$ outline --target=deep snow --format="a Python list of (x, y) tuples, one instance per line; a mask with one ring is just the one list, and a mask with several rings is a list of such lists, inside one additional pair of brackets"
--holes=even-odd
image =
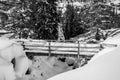
[(120, 59), (120, 34), (119, 34), (117, 35), (116, 35), (112, 37), (110, 37), (100, 44), (114, 44), (118, 46), (114, 47), (116, 46), (112, 47), (104, 46), (104, 49), (94, 56), (87, 65), (84, 66), (74, 70), (63, 73), (59, 75), (53, 77), (49, 79), (46, 80), (120, 80), (120, 75), (119, 77), (120, 71), (120, 61), (119, 63)]
[(120, 80), (120, 75), (119, 77), (120, 71), (120, 61), (119, 63), (120, 59), (120, 47), (119, 47), (115, 49), (114, 50), (104, 54), (95, 59), (93, 60), (95, 61), (92, 61), (85, 66), (81, 68), (78, 68), (78, 69), (67, 72), (61, 74), (56, 76), (49, 79), (47, 80)]

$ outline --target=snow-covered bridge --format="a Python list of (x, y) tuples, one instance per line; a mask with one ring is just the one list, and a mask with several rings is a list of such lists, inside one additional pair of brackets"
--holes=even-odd
[(63, 42), (59, 42), (52, 40), (53, 41), (39, 40), (24, 40), (20, 39), (22, 40), (17, 40), (18, 42), (22, 42), (22, 46), (23, 45), (26, 52), (29, 53), (37, 53), (43, 55), (41, 54), (45, 55), (44, 54), (50, 55), (49, 56), (54, 54), (55, 55), (78, 55), (76, 56), (82, 55), (86, 55), (90, 56), (96, 54), (102, 49), (101, 44), (90, 44), (82, 43), (78, 41), (77, 43), (73, 43), (68, 41)]

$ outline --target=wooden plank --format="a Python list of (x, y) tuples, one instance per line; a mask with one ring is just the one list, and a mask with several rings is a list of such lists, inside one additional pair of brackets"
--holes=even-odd
[[(66, 47), (69, 46), (74, 47), (78, 47), (78, 44), (76, 43), (61, 43), (55, 42), (51, 42), (51, 46), (57, 46), (55, 47), (62, 46)], [(24, 42), (24, 45), (38, 45), (49, 46), (49, 42)], [(100, 47), (100, 45), (98, 44), (91, 44), (79, 43), (80, 45), (80, 47)]]
[(44, 42), (35, 43), (33, 42), (27, 42), (29, 43), (25, 42), (24, 41), (24, 45), (43, 45), (48, 46), (50, 44), (47, 42), (44, 43)]
[[(55, 47), (63, 46), (67, 47), (68, 46), (77, 47), (77, 45), (72, 43), (73, 44), (67, 44), (63, 43), (65, 44), (59, 43), (55, 43), (51, 42), (51, 46), (57, 46)], [(30, 45), (43, 46), (49, 46), (49, 45), (48, 41), (47, 43), (24, 43), (24, 45)]]
[[(26, 47), (49, 47), (45, 45), (33, 44), (32, 45), (30, 44), (27, 45), (25, 44)], [(78, 48), (78, 45), (77, 47), (69, 46), (50, 46), (54, 48), (54, 47), (57, 48)], [(96, 47), (90, 46), (92, 47), (84, 46), (80, 46), (80, 48), (86, 48), (91, 49), (95, 48), (96, 49), (100, 49), (100, 47)]]
[[(56, 51), (52, 51), (51, 54), (60, 54), (67, 55), (65, 54), (72, 55), (77, 55), (77, 53), (75, 52), (62, 52)], [(30, 52), (35, 53), (44, 54), (44, 53), (48, 54), (49, 51), (45, 51), (37, 50), (25, 50), (25, 52)], [(82, 51), (80, 52), (81, 54), (79, 55), (93, 55), (98, 53), (96, 52), (86, 52)]]
[(26, 49), (38, 50), (48, 50), (50, 48), (46, 47), (27, 47), (25, 46)]
[[(70, 53), (78, 54), (78, 52), (70, 51), (51, 51), (51, 53), (62, 53), (63, 54), (67, 53), (72, 54)], [(84, 52), (85, 53), (89, 54), (90, 53), (98, 53), (98, 51), (87, 51), (81, 50), (80, 53)]]
[[(48, 41), (47, 40), (27, 40), (27, 39), (19, 39), (18, 40), (16, 39), (15, 41), (17, 41), (17, 42), (24, 42), (25, 43), (25, 45), (38, 45), (38, 44), (41, 44), (45, 46), (48, 46)], [(51, 46), (56, 46), (57, 47), (57, 45), (60, 46), (62, 45), (62, 46), (73, 46), (73, 47), (77, 47), (77, 43), (70, 43), (70, 42), (57, 42), (55, 40), (51, 40), (52, 42), (51, 42), (52, 43)], [(87, 44), (86, 43), (82, 43), (80, 42), (80, 47), (100, 47), (100, 44), (90, 44), (90, 43), (89, 44), (88, 43)], [(108, 45), (108, 46), (113, 46), (113, 47), (116, 46), (115, 44), (105, 44), (105, 43), (101, 44), (101, 45)], [(45, 44), (45, 45), (44, 45)]]
[(35, 40), (37, 41), (33, 40), (35, 41), (24, 41), (25, 51), (28, 52), (38, 53), (42, 54), (46, 53), (50, 55), (51, 54), (64, 54), (62, 55), (67, 54), (71, 54), (69, 55), (74, 54), (79, 56), (80, 55), (93, 55), (99, 52), (100, 48), (100, 44), (93, 44), (79, 43), (73, 43), (67, 42), (69, 43), (61, 42), (49, 42), (42, 40)]
[(49, 51), (48, 50), (44, 51), (40, 50), (25, 50), (25, 52), (37, 53), (42, 54), (47, 53), (48, 55)]
[[(59, 48), (52, 47), (50, 48), (52, 51), (56, 50), (61, 51), (74, 51), (78, 52), (78, 48)], [(43, 50), (48, 50), (49, 48), (47, 47), (36, 47), (26, 46), (24, 47), (28, 49), (38, 50), (45, 49)], [(93, 51), (99, 51), (101, 49), (97, 48), (80, 48), (80, 50)]]
[[(53, 53), (57, 52), (55, 53), (59, 52), (60, 53), (61, 51), (62, 54), (69, 53), (73, 53), (77, 54), (77, 51), (66, 51), (54, 50), (52, 51), (51, 49), (51, 53)], [(27, 51), (25, 50), (29, 51), (33, 51), (38, 52), (36, 51), (41, 52), (45, 53), (43, 52), (45, 51), (46, 52), (47, 51), (49, 54), (49, 48), (48, 50), (41, 50), (43, 49), (39, 50), (29, 49), (24, 50)], [(90, 53), (98, 53), (98, 51), (92, 51), (80, 50), (80, 54), (81, 52)]]
[(101, 45), (104, 47), (117, 47), (117, 44), (108, 44), (102, 43)]
[[(78, 48), (74, 48), (76, 47), (72, 48), (74, 47), (71, 48), (71, 47), (66, 48), (62, 47), (58, 48), (60, 47), (51, 47), (52, 50), (69, 50), (78, 51)], [(37, 46), (25, 46), (25, 48), (36, 49), (48, 49), (49, 46), (45, 47), (47, 46), (45, 46), (41, 47), (43, 46), (37, 47), (39, 46), (35, 47)], [(91, 48), (85, 47), (80, 47), (80, 49), (85, 50), (100, 50), (100, 48), (93, 48), (89, 47)]]
[[(41, 43), (44, 44), (44, 43), (47, 43), (48, 44), (48, 41), (47, 40), (27, 40), (27, 39), (15, 39), (15, 40), (13, 39), (14, 41), (17, 41), (17, 42), (24, 42), (24, 43), (28, 43), (28, 45), (32, 43), (32, 44), (41, 44)], [(82, 48), (82, 45), (85, 46), (87, 45), (87, 47), (100, 47), (100, 44), (92, 44), (90, 43), (88, 44), (88, 43), (87, 44), (82, 42), (80, 42), (80, 44)], [(70, 43), (70, 42), (58, 42), (54, 40), (50, 40), (53, 41), (52, 44), (55, 44), (60, 46), (59, 44), (64, 44), (65, 46), (66, 44), (70, 44), (71, 47), (71, 44), (77, 44), (77, 43)], [(115, 44), (105, 44), (105, 43), (101, 44), (102, 45), (116, 46)], [(59, 44), (58, 44), (59, 43)]]
[[(78, 48), (73, 48), (75, 49), (71, 48), (73, 49), (67, 48), (53, 48), (55, 49), (51, 48), (52, 51), (56, 51), (54, 50), (59, 51), (69, 51), (78, 52)], [(82, 49), (84, 48), (79, 48), (79, 51), (83, 50), (86, 51), (99, 51), (99, 49), (84, 49), (86, 48)]]

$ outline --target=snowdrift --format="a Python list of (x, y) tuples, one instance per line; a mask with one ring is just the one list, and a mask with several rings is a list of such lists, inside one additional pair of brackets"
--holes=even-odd
[(6, 38), (0, 38), (0, 50), (9, 46), (14, 43), (15, 43), (15, 42)]
[(119, 77), (120, 71), (120, 61), (119, 63), (120, 59), (120, 47), (118, 47), (113, 49), (112, 47), (112, 50), (107, 52), (105, 50), (105, 53), (100, 56), (96, 58), (92, 61), (90, 62), (85, 66), (71, 71), (63, 73), (59, 75), (53, 77), (47, 80), (120, 80), (120, 75)]
[(115, 44), (120, 45), (120, 33), (112, 37), (107, 38), (104, 42), (101, 43), (110, 44)]
[(9, 64), (4, 61), (4, 63), (1, 63), (1, 58), (0, 60), (0, 80), (15, 80), (15, 74), (13, 69), (13, 65), (9, 63)]

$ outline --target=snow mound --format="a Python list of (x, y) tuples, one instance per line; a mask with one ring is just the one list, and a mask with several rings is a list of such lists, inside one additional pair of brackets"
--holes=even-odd
[(120, 45), (120, 30), (115, 32), (103, 42), (101, 43), (105, 44), (103, 43), (108, 44), (113, 44)]
[(6, 48), (7, 47), (14, 43), (14, 41), (8, 39), (2, 38), (4, 39), (0, 38), (0, 49)]
[(3, 63), (1, 63), (1, 58), (0, 60), (0, 80), (15, 80), (15, 74), (13, 69), (13, 65), (9, 63), (9, 64), (5, 62)]
[(80, 68), (67, 72), (61, 74), (53, 77), (47, 80), (120, 80), (120, 75), (119, 77), (120, 71), (120, 61), (119, 63), (120, 59), (120, 47), (117, 48), (113, 49), (113, 50), (106, 53), (100, 56), (86, 65), (86, 66)]

